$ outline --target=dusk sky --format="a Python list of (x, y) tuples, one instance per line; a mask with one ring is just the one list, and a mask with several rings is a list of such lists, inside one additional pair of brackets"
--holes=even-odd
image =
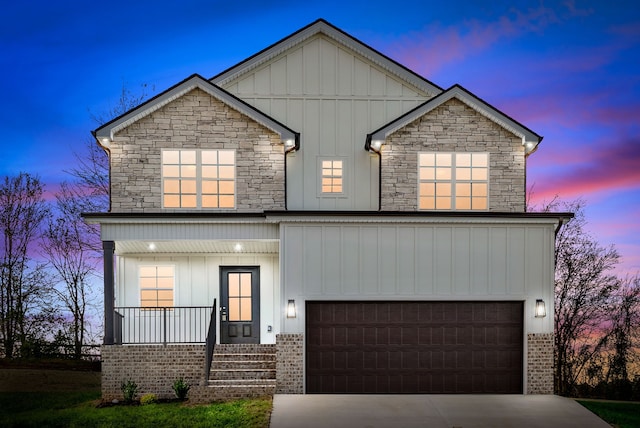
[(146, 83), (148, 95), (155, 95), (196, 72), (210, 78), (321, 17), (445, 89), (457, 83), (544, 137), (539, 149), (528, 158), (528, 185), (534, 205), (559, 197), (563, 200), (585, 199), (588, 229), (602, 245), (615, 245), (623, 257), (620, 273), (640, 273), (640, 7), (636, 0), (580, 1), (423, 0), (367, 1), (226, 1), (182, 0), (178, 2), (138, 0), (99, 2), (26, 0), (5, 3), (0, 14), (0, 86), (2, 95), (0, 127), (1, 135), (0, 177), (26, 172), (38, 175), (52, 193), (67, 176), (64, 171), (74, 162), (73, 152), (81, 152), (97, 125), (91, 118), (116, 106), (123, 86), (136, 95)]

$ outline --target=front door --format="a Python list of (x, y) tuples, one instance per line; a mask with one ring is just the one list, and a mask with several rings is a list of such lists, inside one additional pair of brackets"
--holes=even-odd
[(236, 343), (260, 343), (259, 296), (259, 266), (247, 267), (230, 266), (220, 268), (220, 283), (221, 289), (220, 294), (221, 298), (220, 313), (221, 343), (231, 344)]

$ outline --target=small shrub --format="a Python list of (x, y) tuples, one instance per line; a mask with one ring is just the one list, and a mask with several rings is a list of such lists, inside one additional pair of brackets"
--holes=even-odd
[(172, 387), (178, 399), (183, 400), (185, 400), (188, 392), (190, 388), (190, 385), (182, 377), (178, 378), (174, 382)]
[(142, 405), (146, 405), (150, 404), (157, 403), (158, 400), (156, 395), (152, 393), (147, 393), (142, 396), (140, 400), (140, 404)]
[(122, 393), (123, 391), (124, 401), (128, 403), (129, 403), (133, 401), (135, 397), (137, 392), (138, 386), (134, 381), (130, 380), (126, 381), (128, 382), (122, 382), (121, 387)]

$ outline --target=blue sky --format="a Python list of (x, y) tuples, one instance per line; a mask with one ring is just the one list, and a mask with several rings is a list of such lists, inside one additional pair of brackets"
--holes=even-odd
[(3, 95), (0, 116), (1, 147), (0, 176), (29, 172), (38, 175), (52, 192), (68, 176), (64, 173), (98, 125), (90, 118), (116, 105), (123, 85), (136, 94), (145, 83), (153, 96), (194, 73), (213, 76), (321, 17), (445, 89), (456, 82), (544, 137), (541, 146), (528, 160), (528, 183), (534, 204), (551, 200), (556, 194), (564, 200), (585, 199), (590, 230), (602, 245), (615, 244), (624, 257), (621, 272), (640, 272), (640, 7), (635, 0), (607, 1), (375, 1), (215, 1), (183, 0), (179, 2), (141, 1), (84, 2), (64, 0), (53, 2), (33, 1), (6, 3), (0, 16), (0, 88)]

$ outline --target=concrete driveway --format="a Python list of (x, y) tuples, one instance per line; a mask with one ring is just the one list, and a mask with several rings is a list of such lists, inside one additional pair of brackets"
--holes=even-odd
[(311, 395), (275, 395), (270, 428), (344, 428), (392, 428), (427, 427), (434, 428), (507, 427), (532, 427), (549, 428), (553, 427), (610, 428), (608, 424), (571, 399), (552, 395)]

